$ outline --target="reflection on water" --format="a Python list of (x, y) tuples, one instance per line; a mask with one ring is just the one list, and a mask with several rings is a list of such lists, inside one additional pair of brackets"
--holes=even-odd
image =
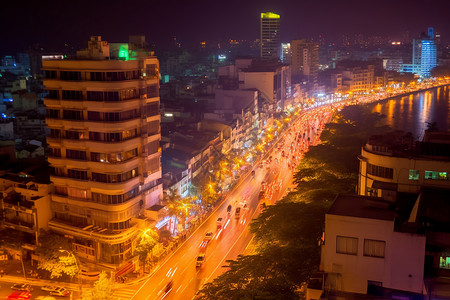
[(369, 104), (373, 112), (377, 112), (385, 115), (386, 117), (383, 121), (383, 125), (388, 125), (396, 130), (403, 130), (407, 132), (411, 132), (415, 138), (422, 138), (428, 123), (436, 122), (437, 126), (440, 130), (450, 130), (450, 88), (447, 86), (407, 96), (382, 101), (375, 104)]

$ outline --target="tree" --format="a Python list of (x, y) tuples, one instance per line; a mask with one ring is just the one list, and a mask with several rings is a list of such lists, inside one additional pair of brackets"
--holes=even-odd
[(170, 189), (167, 194), (165, 198), (165, 205), (168, 210), (170, 215), (176, 216), (176, 220), (180, 219), (184, 229), (185, 227), (186, 217), (189, 216), (190, 210), (192, 207), (193, 197), (188, 197), (182, 198), (174, 189)]
[(52, 232), (46, 231), (42, 231), (39, 240), (39, 244), (36, 249), (36, 253), (39, 257), (38, 268), (50, 272), (50, 278), (59, 278), (64, 275), (72, 277), (78, 274), (79, 267), (75, 255), (71, 249), (71, 242), (66, 238)]
[(94, 285), (90, 291), (86, 293), (84, 293), (82, 299), (85, 300), (105, 300), (112, 299), (112, 296), (114, 292), (115, 284), (114, 280), (112, 278), (108, 278), (106, 272), (102, 271), (99, 276), (98, 280), (94, 282)]
[(358, 165), (356, 158), (368, 137), (372, 134), (382, 132), (386, 127), (371, 128), (383, 117), (378, 114), (373, 114), (365, 108), (352, 107), (343, 111), (336, 116), (331, 124), (327, 124), (321, 136), (323, 144), (311, 147), (300, 163), (295, 177), (296, 189), (274, 205), (268, 206), (250, 225), (250, 229), (254, 234), (254, 241), (256, 250), (254, 255), (242, 256), (235, 261), (229, 261), (229, 270), (218, 277), (212, 282), (205, 285), (195, 299), (289, 299), (298, 298), (295, 292), (316, 271), (320, 256), (318, 243), (322, 235), (325, 215), (337, 193), (352, 193), (356, 184)]
[(77, 261), (75, 256), (73, 253), (66, 250), (57, 250), (51, 257), (44, 260), (40, 260), (38, 263), (38, 268), (50, 272), (50, 278), (60, 278), (64, 274), (68, 276), (73, 277), (78, 274), (79, 269)]
[(138, 255), (139, 259), (140, 260), (143, 267), (143, 271), (145, 272), (145, 262), (149, 254), (157, 244), (159, 240), (159, 236), (158, 235), (155, 231), (151, 229), (147, 229), (142, 233), (141, 238), (139, 243), (134, 250), (136, 255)]

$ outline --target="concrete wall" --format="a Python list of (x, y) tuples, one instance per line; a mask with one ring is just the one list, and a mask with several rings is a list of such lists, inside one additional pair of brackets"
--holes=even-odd
[[(382, 282), (383, 287), (421, 293), (423, 286), (423, 274), (425, 250), (425, 236), (413, 234), (393, 232), (393, 221), (332, 215), (327, 214), (325, 224), (325, 243), (322, 247), (322, 253), (321, 270), (330, 273), (339, 273), (337, 285), (338, 290), (366, 294), (368, 281), (375, 281)], [(336, 253), (336, 236), (342, 236), (358, 238), (358, 250), (357, 255), (352, 255)], [(364, 239), (385, 241), (385, 258), (364, 256)]]

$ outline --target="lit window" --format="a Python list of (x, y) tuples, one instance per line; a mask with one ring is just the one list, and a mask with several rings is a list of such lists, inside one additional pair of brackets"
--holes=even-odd
[(357, 255), (358, 245), (358, 238), (340, 236), (336, 236), (336, 253), (353, 255)]
[(410, 169), (409, 172), (409, 180), (419, 180), (419, 172), (418, 170), (414, 170)]
[(434, 180), (449, 180), (448, 173), (446, 172), (428, 171), (425, 171), (425, 179)]
[(364, 242), (364, 256), (366, 256), (384, 258), (385, 254), (385, 241), (381, 241), (375, 240), (365, 239)]

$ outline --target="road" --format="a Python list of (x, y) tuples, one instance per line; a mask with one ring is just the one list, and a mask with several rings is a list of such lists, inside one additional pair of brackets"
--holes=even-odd
[[(248, 175), (243, 177), (238, 184), (226, 198), (182, 245), (173, 253), (163, 263), (143, 284), (139, 284), (116, 291), (114, 295), (116, 299), (132, 299), (136, 300), (159, 299), (191, 299), (204, 283), (211, 281), (226, 270), (226, 260), (235, 259), (244, 252), (252, 238), (248, 226), (252, 218), (256, 217), (261, 210), (259, 203), (258, 196), (261, 190), (261, 182), (265, 182), (265, 204), (272, 204), (281, 198), (292, 181), (292, 173), (296, 164), (301, 158), (302, 154), (317, 135), (317, 129), (321, 127), (327, 114), (320, 115), (323, 120), (312, 119), (318, 117), (317, 112), (322, 111), (318, 109), (307, 113), (280, 138), (277, 144), (268, 151), (262, 164), (254, 165), (255, 176)], [(200, 268), (196, 268), (196, 259), (200, 253), (205, 253), (205, 261)], [(206, 232), (213, 232), (213, 236), (205, 248), (205, 236)], [(165, 293), (167, 285), (170, 281), (174, 281), (170, 293)], [(217, 218), (222, 218), (222, 226), (218, 229)], [(237, 206), (241, 208), (240, 216), (235, 215)], [(232, 205), (232, 211), (228, 215), (227, 210), (228, 205)]]
[[(29, 283), (33, 289), (31, 292), (31, 299), (41, 299), (46, 297), (50, 297), (50, 294), (48, 291), (42, 291), (41, 288), (44, 284), (40, 282), (31, 282)], [(0, 284), (0, 299), (7, 299), (8, 296), (14, 292), (14, 290), (10, 288), (17, 282), (9, 281), (2, 281)], [(79, 290), (72, 290), (68, 289), (72, 292), (72, 299), (79, 299)], [(61, 297), (51, 296), (57, 299), (70, 299), (70, 297)], [(46, 298), (49, 299), (53, 299), (51, 298)]]

